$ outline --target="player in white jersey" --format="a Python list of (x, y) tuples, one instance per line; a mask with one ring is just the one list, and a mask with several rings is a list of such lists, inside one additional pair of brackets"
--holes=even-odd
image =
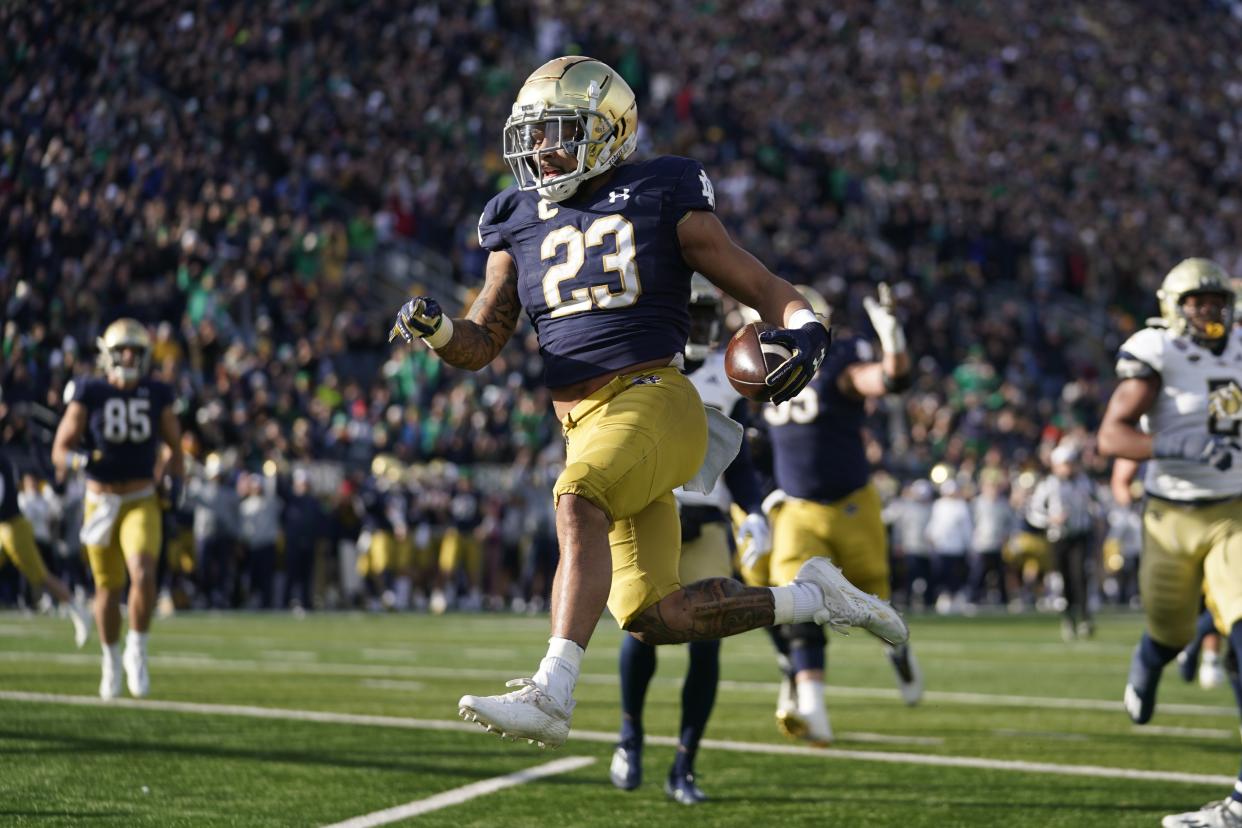
[[(767, 522), (761, 511), (761, 489), (745, 446), (709, 493), (690, 492), (681, 487), (674, 491), (681, 523), (682, 545), (679, 573), (682, 583), (692, 583), (707, 578), (729, 578), (733, 573), (729, 515), (731, 503), (735, 503), (748, 513), (737, 534), (747, 560), (753, 562), (771, 549)], [(665, 785), (666, 794), (678, 803), (692, 806), (707, 799), (694, 780), (694, 760), (714, 703), (719, 676), (719, 639), (689, 642), (689, 662), (682, 692), (682, 711), (677, 752)], [(685, 351), (686, 371), (704, 403), (736, 419), (744, 418), (745, 401), (730, 384), (725, 372), (723, 353), (715, 347), (719, 339), (722, 313), (721, 291), (697, 272), (692, 278), (690, 299), (691, 327)], [(642, 715), (646, 693), (656, 667), (656, 647), (626, 634), (622, 642), (620, 657), (622, 716), (621, 734), (610, 768), (610, 778), (617, 787), (631, 791), (641, 784), (641, 755), (644, 732)]]
[[(1133, 656), (1124, 696), (1125, 708), (1135, 723), (1146, 724), (1154, 714), (1157, 686), (1162, 670), (1193, 637), (1202, 589), (1218, 630), (1229, 638), (1234, 652), (1242, 650), (1242, 421), (1242, 330), (1232, 327), (1235, 294), (1223, 269), (1211, 260), (1192, 258), (1179, 263), (1165, 278), (1158, 293), (1165, 328), (1146, 327), (1124, 342), (1117, 361), (1118, 382), (1100, 426), (1099, 444), (1103, 453), (1146, 463), (1140, 590), (1148, 625)], [(1165, 817), (1164, 826), (1242, 826), (1242, 775), (1230, 797), (1195, 812)], [(1235, 669), (1229, 678), (1242, 709), (1242, 689)]]

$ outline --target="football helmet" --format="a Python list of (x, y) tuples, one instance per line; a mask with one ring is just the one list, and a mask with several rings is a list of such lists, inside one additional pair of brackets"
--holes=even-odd
[[(1232, 324), (1236, 294), (1225, 271), (1213, 261), (1201, 258), (1191, 258), (1182, 261), (1167, 274), (1157, 294), (1160, 305), (1161, 315), (1175, 335), (1187, 335), (1200, 343), (1215, 344), (1227, 334)], [(1193, 320), (1185, 314), (1182, 304), (1187, 297), (1198, 294), (1219, 294), (1226, 299), (1218, 319)]]
[(796, 285), (795, 287), (811, 307), (812, 311), (827, 324), (829, 318), (831, 314), (830, 308), (826, 299), (815, 289), (807, 285)]
[[(537, 69), (528, 77), (519, 91), (503, 130), (503, 153), (521, 191), (537, 190), (540, 196), (552, 202), (562, 201), (575, 193), (582, 182), (602, 173), (626, 159), (636, 148), (638, 127), (636, 99), (632, 90), (622, 77), (603, 62), (583, 56), (564, 56), (552, 60)], [(562, 150), (577, 161), (573, 170), (552, 174), (545, 173), (544, 158)]]
[[(148, 372), (151, 356), (151, 342), (150, 337), (144, 325), (132, 318), (121, 318), (111, 323), (105, 330), (103, 335), (97, 339), (96, 344), (99, 351), (99, 362), (109, 380), (124, 383), (136, 382)], [(136, 353), (135, 365), (124, 365), (123, 353), (124, 349), (133, 349)]]
[(722, 292), (702, 274), (695, 272), (692, 277), (690, 288), (690, 329), (684, 352), (687, 361), (702, 363), (713, 349), (718, 344), (722, 327), (723, 309)]

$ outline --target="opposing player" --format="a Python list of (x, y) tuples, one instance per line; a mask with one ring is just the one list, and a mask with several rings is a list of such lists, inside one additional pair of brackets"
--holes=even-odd
[[(74, 386), (53, 442), (53, 460), (59, 477), (82, 469), (87, 481), (81, 536), (96, 583), (94, 614), (103, 649), (100, 696), (108, 700), (120, 695), (122, 667), (130, 694), (141, 698), (150, 692), (146, 647), (155, 600), (156, 572), (163, 528), (155, 481), (158, 443), (164, 442), (171, 452), (163, 471), (168, 480), (170, 498), (175, 504), (180, 498), (184, 474), (179, 424), (172, 407), (173, 397), (170, 385), (146, 377), (152, 347), (145, 327), (134, 319), (122, 318), (109, 325), (97, 343), (104, 378), (90, 378)], [(120, 597), (129, 576), (128, 608), (129, 624), (124, 653), (120, 649)]]
[(13, 563), (26, 579), (36, 594), (46, 591), (66, 610), (74, 628), (74, 640), (77, 647), (84, 646), (89, 637), (89, 620), (81, 607), (73, 601), (68, 588), (59, 578), (47, 571), (36, 544), (34, 532), (30, 522), (20, 511), (18, 500), (19, 487), (16, 463), (10, 453), (12, 446), (0, 445), (0, 568), (4, 565), (6, 558)]
[(524, 308), (536, 331), (556, 415), (560, 418), (567, 449), (566, 467), (554, 486), (560, 559), (553, 586), (550, 647), (535, 676), (509, 682), (518, 689), (502, 696), (462, 696), (459, 713), (495, 732), (555, 747), (568, 733), (580, 660), (606, 603), (622, 627), (651, 645), (713, 639), (772, 624), (812, 621), (859, 625), (900, 644), (908, 633), (891, 606), (854, 590), (826, 560), (811, 561), (788, 588), (750, 589), (731, 579), (710, 579), (683, 587), (678, 576), (680, 536), (673, 489), (680, 485), (708, 491), (738, 449), (738, 426), (719, 414), (706, 413), (697, 392), (677, 367), (689, 326), (690, 275), (696, 270), (777, 327), (763, 336), (789, 349), (792, 355), (766, 378), (778, 402), (794, 395), (812, 378), (829, 345), (829, 333), (794, 289), (734, 243), (714, 214), (714, 192), (704, 168), (690, 159), (666, 157), (625, 164), (637, 144), (636, 98), (623, 79), (600, 61), (577, 56), (556, 58), (535, 71), (522, 86), (504, 128), (504, 153), (517, 183), (488, 202), (479, 224), (480, 243), (490, 251), (483, 290), (464, 319), (448, 319), (431, 297), (418, 297), (401, 308), (390, 337), (423, 338), (447, 363), (475, 370), (489, 363), (509, 340)]
[[(729, 578), (733, 572), (730, 538), (729, 502), (737, 503), (747, 515), (739, 531), (749, 560), (765, 555), (771, 549), (767, 522), (761, 511), (761, 488), (745, 445), (712, 490), (706, 494), (679, 489), (675, 491), (681, 528), (682, 546), (679, 573), (682, 583), (692, 583), (711, 578)], [(699, 745), (713, 707), (719, 678), (720, 640), (690, 641), (688, 668), (682, 688), (682, 711), (677, 752), (665, 784), (666, 794), (681, 804), (694, 805), (707, 799), (695, 781), (694, 765)], [(727, 381), (723, 353), (716, 349), (722, 323), (721, 291), (700, 274), (693, 274), (690, 297), (690, 330), (685, 350), (685, 370), (706, 405), (744, 423), (748, 404)], [(631, 636), (623, 637), (620, 656), (622, 719), (620, 738), (609, 770), (612, 783), (628, 791), (641, 785), (644, 701), (657, 662), (656, 647)]]
[[(1109, 402), (1099, 430), (1099, 447), (1105, 454), (1146, 462), (1140, 590), (1148, 624), (1133, 656), (1124, 695), (1124, 706), (1134, 722), (1145, 725), (1153, 716), (1161, 671), (1193, 637), (1202, 587), (1220, 632), (1227, 634), (1234, 649), (1242, 646), (1242, 471), (1239, 438), (1242, 427), (1242, 331), (1231, 329), (1234, 295), (1223, 269), (1207, 259), (1191, 258), (1176, 265), (1165, 278), (1158, 295), (1166, 328), (1144, 328), (1124, 342), (1117, 361), (1119, 383)], [(1165, 817), (1165, 826), (1242, 825), (1242, 778), (1229, 798), (1193, 813)], [(1241, 706), (1242, 686), (1230, 676)]]
[[(886, 532), (881, 516), (882, 502), (871, 482), (862, 434), (865, 401), (909, 388), (911, 381), (911, 363), (901, 326), (892, 309), (886, 286), (882, 286), (880, 301), (868, 296), (864, 304), (881, 344), (881, 357), (875, 360), (870, 343), (860, 338), (843, 338), (833, 341), (822, 369), (798, 395), (785, 402), (763, 409), (772, 443), (774, 475), (778, 493), (767, 500), (772, 506), (772, 550), (769, 562), (769, 584), (789, 584), (804, 563), (816, 555), (831, 559), (858, 588), (886, 599), (890, 596), (890, 574)], [(778, 727), (790, 737), (825, 746), (833, 739), (824, 697), (827, 640), (821, 625), (813, 620), (785, 625), (781, 630), (789, 646), (787, 678), (793, 678), (793, 692), (782, 689), (776, 713)], [(922, 677), (908, 643), (896, 642), (887, 653), (895, 670), (901, 695), (907, 704), (916, 705), (922, 696)], [(819, 313), (828, 312), (827, 302), (810, 288), (799, 288)]]

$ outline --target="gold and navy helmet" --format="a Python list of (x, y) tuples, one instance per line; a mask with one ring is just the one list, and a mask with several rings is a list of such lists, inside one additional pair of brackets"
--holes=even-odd
[[(121, 318), (111, 323), (97, 340), (96, 344), (99, 351), (99, 363), (108, 379), (115, 382), (130, 383), (138, 381), (148, 370), (151, 357), (151, 342), (150, 337), (144, 325), (132, 318)], [(123, 365), (123, 353), (124, 349), (133, 349), (136, 353), (135, 364), (130, 366)]]
[(703, 362), (719, 341), (723, 319), (723, 300), (721, 290), (701, 274), (696, 272), (692, 275), (690, 289), (690, 329), (684, 352), (686, 359), (693, 362)]
[[(1228, 332), (1232, 323), (1236, 295), (1227, 275), (1221, 266), (1210, 260), (1202, 258), (1191, 258), (1182, 261), (1167, 274), (1157, 294), (1160, 305), (1161, 315), (1175, 335), (1187, 335), (1200, 342), (1212, 343), (1221, 340)], [(1218, 294), (1224, 297), (1225, 303), (1219, 319), (1207, 320), (1199, 324), (1193, 323), (1185, 314), (1182, 304), (1187, 297), (1198, 294)]]
[[(636, 147), (638, 126), (636, 99), (630, 87), (620, 75), (601, 61), (582, 56), (564, 56), (548, 62), (534, 71), (520, 89), (504, 128), (504, 155), (521, 191), (537, 190), (548, 201), (559, 202), (573, 195), (583, 181), (596, 176), (626, 159)], [(575, 170), (546, 176), (540, 156), (562, 150), (578, 161)]]
[(826, 299), (815, 289), (807, 285), (797, 285), (796, 288), (809, 305), (814, 313), (821, 318), (824, 323), (828, 324), (831, 313), (829, 305)]

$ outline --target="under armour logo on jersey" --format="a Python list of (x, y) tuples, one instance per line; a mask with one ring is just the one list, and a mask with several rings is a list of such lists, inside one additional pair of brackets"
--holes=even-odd
[(657, 375), (646, 375), (644, 376), (637, 377), (630, 382), (630, 386), (645, 385), (653, 385), (661, 382), (661, 378)]
[(609, 191), (609, 199), (610, 203), (614, 203), (617, 199), (628, 200), (630, 191), (628, 187), (623, 187), (620, 191), (616, 190)]

